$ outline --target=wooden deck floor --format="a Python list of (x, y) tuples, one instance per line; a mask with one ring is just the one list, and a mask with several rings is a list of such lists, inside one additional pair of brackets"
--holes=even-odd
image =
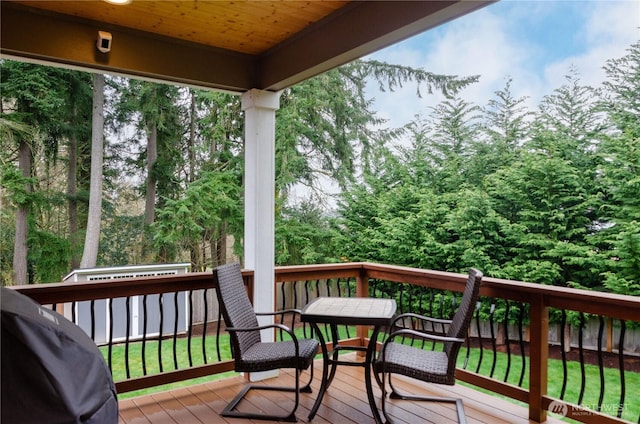
[[(219, 414), (246, 382), (241, 376), (124, 400), (120, 401), (120, 423), (135, 424), (149, 423), (156, 424), (223, 423), (264, 423), (269, 421), (260, 420), (255, 421), (232, 418), (223, 418)], [(339, 367), (336, 377), (328, 391), (312, 423), (316, 424), (351, 423), (364, 424), (373, 423), (364, 387), (363, 368)], [(463, 398), (468, 424), (484, 423), (503, 424), (531, 423), (524, 408), (460, 385), (450, 386), (423, 385), (422, 389), (436, 396), (458, 397)], [(390, 401), (394, 403), (389, 408), (395, 422), (410, 424), (424, 423), (447, 424), (456, 422), (455, 405), (398, 401)], [(279, 392), (258, 392), (252, 391), (239, 407), (254, 408), (270, 413), (282, 414), (292, 403), (292, 394)], [(321, 363), (316, 361), (313, 387), (314, 393), (301, 395), (301, 402), (296, 414), (300, 423), (309, 423), (307, 416), (318, 392)], [(291, 384), (293, 380), (292, 373), (285, 371), (276, 379), (270, 380), (268, 384)], [(416, 388), (414, 383), (397, 379), (397, 386), (408, 391)], [(549, 419), (546, 423), (561, 423), (560, 419)], [(376, 399), (381, 396), (376, 386)]]

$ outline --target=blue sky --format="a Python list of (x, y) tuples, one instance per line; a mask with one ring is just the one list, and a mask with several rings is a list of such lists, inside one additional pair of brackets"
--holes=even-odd
[[(640, 39), (640, 0), (554, 1), (503, 0), (475, 12), (371, 55), (373, 59), (423, 68), (434, 73), (465, 75), (480, 75), (480, 82), (463, 90), (462, 99), (484, 107), (496, 90), (504, 88), (507, 77), (512, 79), (512, 91), (515, 97), (528, 97), (527, 104), (533, 110), (539, 103), (540, 99), (562, 85), (572, 65), (576, 67), (584, 85), (599, 86), (604, 78), (602, 67), (607, 59), (623, 56), (630, 45)], [(410, 121), (417, 114), (427, 116), (429, 107), (442, 100), (442, 96), (426, 96), (419, 100), (415, 95), (415, 86), (409, 85), (393, 93), (380, 93), (372, 87), (370, 95), (376, 99), (375, 109), (381, 117), (389, 119), (391, 126), (398, 127)]]
[[(526, 103), (530, 110), (535, 110), (543, 96), (562, 86), (571, 66), (576, 66), (583, 85), (600, 86), (605, 76), (602, 67), (608, 59), (622, 57), (630, 45), (640, 40), (640, 0), (600, 0), (580, 1), (574, 0), (556, 1), (503, 0), (373, 54), (368, 58), (420, 68), (436, 73), (465, 76), (480, 75), (480, 81), (472, 86), (465, 88), (461, 95), (464, 100), (485, 107), (495, 92), (504, 88), (507, 77), (512, 79), (511, 90), (515, 98), (527, 97)], [(393, 92), (379, 92), (376, 84), (371, 84), (368, 95), (375, 99), (373, 108), (381, 118), (387, 119), (386, 127), (399, 128), (410, 122), (417, 114), (426, 119), (430, 107), (443, 100), (443, 96), (423, 94), (423, 98), (417, 98), (415, 85), (410, 84)], [(324, 181), (323, 188), (329, 192), (339, 192), (338, 188)], [(292, 190), (292, 198), (305, 192)], [(332, 200), (326, 199), (331, 206)]]

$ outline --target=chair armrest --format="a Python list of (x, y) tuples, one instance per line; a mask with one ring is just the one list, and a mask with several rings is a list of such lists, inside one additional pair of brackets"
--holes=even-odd
[(261, 316), (265, 316), (282, 315), (288, 313), (301, 314), (301, 310), (297, 309), (284, 309), (286, 310), (282, 310), (273, 312), (256, 312), (256, 315)]
[(466, 340), (463, 338), (457, 338), (444, 336), (440, 336), (435, 334), (427, 333), (409, 329), (402, 329), (393, 332), (390, 334), (385, 342), (385, 345), (391, 341), (395, 338), (399, 336), (410, 336), (421, 339), (445, 342), (463, 343)]
[(236, 327), (230, 327), (226, 328), (227, 331), (232, 332), (242, 332), (257, 331), (271, 328), (275, 328), (280, 329), (286, 332), (295, 337), (295, 335), (291, 329), (283, 324), (279, 324), (275, 323), (276, 324), (271, 324), (254, 327), (246, 327), (242, 328)]
[(236, 328), (232, 327), (226, 328), (227, 331), (232, 332), (244, 332), (261, 330), (265, 329), (274, 328), (279, 329), (287, 333), (291, 337), (291, 341), (294, 343), (295, 355), (299, 357), (299, 343), (298, 339), (293, 330), (286, 326), (281, 324), (270, 324), (256, 327), (244, 328)]
[[(409, 329), (416, 328), (419, 326), (413, 327), (413, 324), (419, 324), (421, 333), (428, 333), (434, 335), (438, 335), (443, 338), (446, 332), (446, 327), (452, 323), (452, 320), (446, 319), (434, 318), (414, 313), (405, 313), (395, 317), (391, 324), (389, 332), (391, 333), (401, 329)], [(411, 327), (406, 325), (405, 320), (410, 318), (412, 325)], [(426, 328), (430, 325), (431, 328)]]
[(423, 321), (439, 324), (451, 324), (453, 320), (445, 319), (440, 319), (426, 316), (414, 313), (406, 313), (399, 315), (394, 318), (391, 324), (392, 328), (396, 323), (397, 321), (402, 320), (406, 318), (412, 318)]

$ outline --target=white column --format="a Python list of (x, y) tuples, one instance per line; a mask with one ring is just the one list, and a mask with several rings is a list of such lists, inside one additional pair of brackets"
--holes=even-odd
[[(244, 246), (245, 267), (255, 271), (254, 290), (254, 307), (256, 311), (263, 312), (273, 311), (275, 306), (274, 286), (275, 236), (275, 112), (279, 107), (280, 92), (271, 92), (254, 89), (242, 94), (242, 108), (245, 112), (245, 203)], [(263, 341), (273, 341), (273, 331), (263, 331)], [(274, 321), (259, 321), (263, 325)]]

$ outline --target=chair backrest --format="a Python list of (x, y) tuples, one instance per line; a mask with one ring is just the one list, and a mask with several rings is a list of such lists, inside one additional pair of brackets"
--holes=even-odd
[[(240, 264), (238, 262), (219, 266), (213, 270), (214, 280), (217, 284), (217, 294), (219, 305), (227, 327), (244, 328), (258, 327), (258, 321), (255, 312), (247, 294), (242, 276)], [(241, 353), (256, 343), (261, 342), (260, 331), (253, 331), (249, 332), (230, 332), (234, 358), (239, 359)]]
[[(447, 333), (448, 337), (464, 338), (468, 330), (475, 308), (479, 294), (479, 290), (483, 275), (481, 271), (471, 268), (469, 271), (468, 278), (460, 305), (454, 317)], [(444, 351), (448, 354), (450, 365), (455, 366), (455, 361), (461, 345), (460, 343), (445, 342)]]

